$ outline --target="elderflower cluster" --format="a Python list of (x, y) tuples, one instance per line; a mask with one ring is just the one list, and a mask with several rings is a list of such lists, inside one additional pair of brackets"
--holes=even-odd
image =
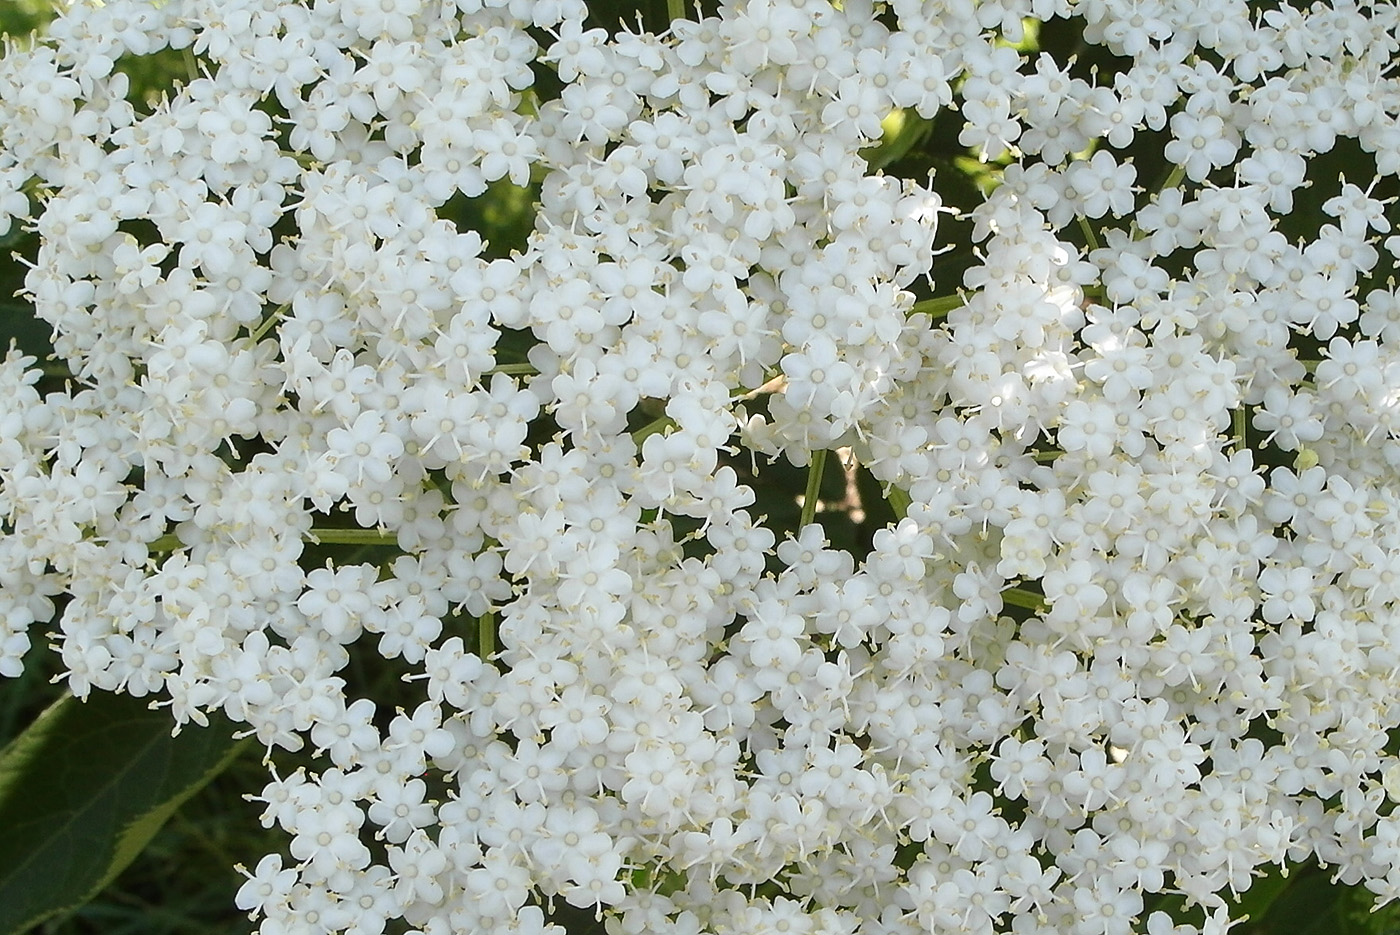
[[(1400, 310), (1389, 200), (1400, 166), (1400, 13), (1392, 3), (1246, 4), (1245, 0), (729, 0), (660, 34), (590, 27), (582, 0), (77, 0), (43, 40), (0, 58), (0, 228), (32, 226), (41, 240), (24, 288), (71, 380), (41, 393), (38, 361), (13, 350), (0, 365), (0, 672), (17, 675), (36, 625), (49, 625), (71, 689), (150, 695), (185, 725), (220, 709), (269, 748), (317, 750), (322, 768), (275, 777), (257, 797), (289, 845), (258, 863), (237, 898), (265, 935), (563, 931), (545, 913), (558, 900), (602, 915), (611, 933), (1074, 933), (1217, 931), (1262, 868), (1319, 860), (1388, 901), (1400, 893), (1400, 758)], [(803, 466), (847, 448), (885, 486), (898, 514), (862, 557), (831, 546), (816, 522), (780, 537), (733, 466), (759, 453)], [(897, 109), (1005, 168), (972, 216), (979, 259), (961, 283), (938, 279), (939, 179), (921, 185), (870, 170), (866, 157)], [(527, 249), (504, 257), (445, 217), (447, 206), (503, 185), (539, 188)], [(1124, 64), (1110, 76), (1021, 49), (1029, 20), (1068, 21)], [(398, 661), (421, 702), (388, 714), (346, 688), (352, 653)], [(182, 52), (191, 72), (157, 101), (131, 100), (123, 60)], [(388, 543), (385, 561), (309, 561), (316, 542)], [(1327, 214), (1301, 242), (1278, 229), (1309, 185)], [(1146, 139), (1178, 170), (1157, 189), (1122, 152)], [(1343, 145), (1356, 153), (1354, 179), (1313, 178), (1308, 161)], [(1201, 924), (1178, 926), (1151, 907), (1168, 891), (1203, 909)], [(945, 298), (916, 305), (912, 288), (926, 275)]]

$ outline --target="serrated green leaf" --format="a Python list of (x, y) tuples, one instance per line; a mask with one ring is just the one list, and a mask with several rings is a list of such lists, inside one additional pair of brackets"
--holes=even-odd
[(107, 886), (139, 853), (175, 810), (233, 760), (244, 744), (231, 739), (232, 725), (225, 719), (211, 717), (210, 728), (190, 728), (172, 738), (169, 712), (149, 709), (147, 700), (98, 692), (82, 703), (68, 695), (51, 706), (23, 733), (0, 752), (0, 886), (0, 933), (16, 935), (50, 916), (79, 907)]

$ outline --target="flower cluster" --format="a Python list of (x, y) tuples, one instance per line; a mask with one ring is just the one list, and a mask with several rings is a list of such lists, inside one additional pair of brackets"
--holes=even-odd
[[(1262, 867), (1320, 860), (1387, 899), (1400, 895), (1400, 758), (1400, 311), (1386, 189), (1400, 171), (1400, 11), (1394, 4), (970, 0), (737, 0), (659, 34), (591, 28), (582, 0), (78, 0), (39, 43), (0, 58), (0, 228), (26, 224), (41, 237), (24, 289), (71, 380), (41, 394), (37, 360), (12, 350), (0, 368), (0, 674), (17, 675), (35, 623), (49, 624), (71, 688), (153, 696), (183, 725), (221, 709), (269, 748), (315, 749), (324, 767), (275, 777), (257, 798), (290, 845), (259, 863), (236, 898), (263, 932), (378, 934), (398, 918), (422, 932), (547, 932), (552, 900), (600, 912), (614, 932), (1071, 933), (1186, 932), (1150, 909), (1155, 893), (1183, 893), (1213, 931)], [(780, 538), (732, 464), (755, 453), (819, 468), (839, 448), (884, 483), (898, 514), (862, 557), (831, 546), (816, 522)], [(893, 113), (961, 125), (959, 142), (999, 168), (1000, 183), (970, 215), (981, 251), (960, 284), (937, 279), (939, 188), (873, 172), (866, 158)], [(449, 202), (537, 184), (538, 212), (526, 249), (505, 256), (447, 218)], [(418, 706), (388, 715), (346, 689), (352, 651), (398, 660), (421, 688)], [(1070, 19), (1125, 64), (1111, 76), (1024, 51), (1026, 24)], [(131, 101), (123, 60), (170, 49), (186, 54), (190, 78), (153, 102)], [(314, 542), (387, 542), (395, 558), (315, 565), (304, 550)], [(1300, 190), (1326, 190), (1326, 220), (1299, 242), (1279, 230)], [(1177, 172), (1149, 191), (1124, 149), (1154, 139)], [(1357, 152), (1355, 180), (1310, 178), (1309, 160), (1344, 144)], [(916, 305), (912, 288), (926, 275), (950, 297)]]

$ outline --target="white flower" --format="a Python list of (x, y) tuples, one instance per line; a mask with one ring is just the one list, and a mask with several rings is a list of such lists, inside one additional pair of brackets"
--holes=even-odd
[(1087, 161), (1074, 161), (1066, 171), (1066, 180), (1073, 193), (1066, 195), (1083, 204), (1084, 214), (1089, 217), (1100, 217), (1107, 213), (1119, 216), (1130, 213), (1134, 205), (1133, 184), (1137, 170), (1128, 162), (1119, 165), (1108, 150), (1099, 150)]
[(1173, 138), (1165, 147), (1163, 153), (1168, 160), (1184, 166), (1188, 178), (1197, 182), (1204, 181), (1212, 170), (1228, 164), (1237, 151), (1238, 143), (1231, 139), (1231, 132), (1221, 117), (1215, 114), (1194, 115), (1189, 112), (1181, 112), (1172, 116), (1170, 123)]
[(967, 122), (958, 139), (961, 144), (977, 150), (984, 161), (996, 159), (1006, 152), (1020, 137), (1022, 128), (1011, 113), (1009, 100), (997, 96), (987, 101), (974, 98), (966, 101), (963, 106), (963, 113)]
[[(727, 929), (1054, 928), (1100, 934), (1141, 928), (1142, 894), (1172, 884), (1213, 910), (1267, 862), (1321, 860), (1384, 897), (1400, 891), (1381, 799), (1391, 776), (1379, 750), (1396, 663), (1373, 612), (1397, 592), (1395, 301), (1385, 187), (1397, 169), (1382, 19), (1344, 4), (1270, 10), (1256, 23), (1239, 0), (1201, 7), (1106, 3), (868, 4), (753, 0), (657, 35), (597, 28), (579, 0), (213, 4), (74, 4), (43, 41), (0, 57), (0, 227), (40, 238), (24, 287), (73, 380), (39, 390), (37, 361), (12, 353), (0, 370), (1, 672), (17, 673), (31, 622), (52, 618), (70, 689), (166, 694), (177, 725), (221, 708), (270, 749), (313, 745), (336, 765), (269, 784), (263, 821), (287, 831), (292, 856), (265, 859), (235, 900), (272, 929), (544, 931), (551, 894), (631, 931)], [(970, 260), (935, 258), (956, 179), (898, 180), (911, 161), (886, 158), (952, 105), (957, 141), (985, 162)], [(840, 452), (851, 502), (901, 513), (852, 550), (829, 514), (784, 537), (802, 506), (778, 504), (768, 477), (794, 484), (820, 451)], [(1110, 82), (1043, 48), (1031, 69), (1016, 47), (1027, 20), (1062, 19), (1124, 59)], [(408, 676), (404, 706), (380, 732), (375, 699), (348, 697), (346, 671), (368, 633)], [(154, 104), (133, 99), (124, 57), (188, 48), (200, 75)], [(515, 200), (533, 217), (520, 250), (456, 225)], [(1375, 181), (1310, 179), (1313, 156), (1344, 145), (1374, 156)], [(1172, 185), (1137, 200), (1136, 153), (1162, 132)], [(1283, 217), (1305, 185), (1319, 186), (1330, 219), (1300, 241)], [(302, 570), (304, 547), (373, 542), (364, 558)], [(1296, 465), (1263, 473), (1267, 450), (1297, 452)], [(1249, 738), (1264, 720), (1288, 737), (1284, 746)], [(912, 868), (895, 858), (902, 839), (924, 848)], [(1344, 836), (1375, 827), (1370, 858)]]
[(240, 888), (235, 898), (235, 903), (239, 909), (251, 911), (255, 914), (271, 915), (277, 912), (279, 907), (285, 904), (298, 877), (296, 868), (283, 868), (281, 855), (272, 854), (262, 857), (252, 874), (240, 865), (236, 869), (247, 876), (247, 880)]

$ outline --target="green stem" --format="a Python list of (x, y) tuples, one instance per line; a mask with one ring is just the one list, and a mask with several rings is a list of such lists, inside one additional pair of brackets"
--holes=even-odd
[(487, 373), (494, 374), (499, 373), (509, 375), (516, 375), (531, 376), (538, 375), (539, 371), (536, 367), (528, 363), (515, 363), (513, 364), (499, 364), (491, 368)]
[(812, 453), (807, 482), (801, 513), (801, 518), (799, 528), (804, 528), (814, 521), (827, 454), (825, 448)]
[(763, 381), (760, 385), (752, 389), (742, 386), (737, 388), (735, 396), (731, 398), (731, 402), (747, 401), (766, 393), (775, 393), (781, 390), (785, 382), (785, 376), (775, 367), (773, 371), (765, 373)]
[(490, 660), (495, 653), (495, 630), (494, 614), (488, 611), (478, 618), (478, 656), (483, 660)]
[(966, 304), (965, 299), (958, 295), (937, 297), (917, 303), (910, 309), (909, 314), (927, 314), (933, 317), (944, 317), (952, 311)]
[(1038, 612), (1044, 609), (1044, 597), (1040, 595), (1022, 588), (1011, 588), (1001, 592), (1004, 603)]
[(291, 307), (290, 302), (280, 306), (260, 324), (257, 329), (250, 334), (251, 343), (255, 344), (270, 331), (273, 326)]
[(905, 518), (912, 501), (908, 494), (903, 490), (895, 486), (889, 486), (886, 491), (886, 500), (894, 513), (897, 520)]
[(634, 441), (640, 448), (642, 442), (650, 436), (661, 432), (675, 424), (669, 416), (663, 415), (632, 433)]
[(180, 548), (183, 544), (179, 538), (173, 534), (168, 534), (160, 537), (147, 545), (148, 552), (168, 552)]
[(1159, 190), (1164, 190), (1177, 187), (1185, 177), (1186, 171), (1184, 164), (1178, 164), (1174, 166)]
[[(390, 531), (340, 528), (314, 528), (307, 534), (306, 541), (324, 544), (359, 545), (364, 546), (393, 546), (398, 544), (396, 534)], [(168, 552), (181, 548), (184, 544), (176, 534), (166, 534), (147, 544), (148, 552)]]
[(323, 544), (369, 545), (397, 545), (397, 534), (387, 530), (331, 528), (313, 528), (309, 534), (309, 538), (316, 542)]
[(310, 153), (282, 149), (279, 154), (294, 159), (304, 168), (309, 169), (316, 168), (321, 165), (320, 161)]
[(1244, 406), (1243, 405), (1233, 412), (1233, 421), (1234, 447), (1236, 451), (1242, 450), (1247, 445), (1247, 418)]
[(1100, 245), (1097, 237), (1092, 228), (1084, 217), (1079, 217), (1077, 220), (1082, 231), (1086, 239), (1086, 242), (1091, 251), (1100, 249)]
[(667, 6), (669, 18), (673, 22), (687, 18), (684, 6), (684, 0), (667, 0)]

